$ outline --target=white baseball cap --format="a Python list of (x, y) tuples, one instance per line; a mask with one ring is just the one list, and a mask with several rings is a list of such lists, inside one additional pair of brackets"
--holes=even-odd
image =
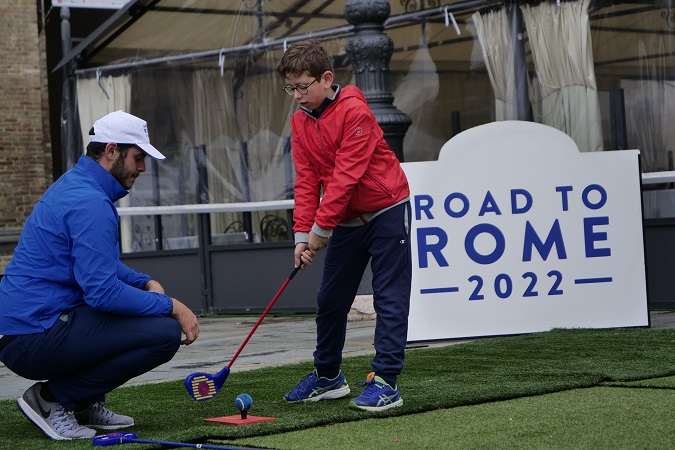
[(136, 145), (152, 157), (159, 160), (165, 159), (165, 156), (150, 144), (147, 125), (146, 121), (121, 110), (119, 110), (106, 115), (95, 122), (93, 128), (94, 134), (90, 136), (90, 142), (105, 143), (113, 142), (120, 144), (131, 144)]

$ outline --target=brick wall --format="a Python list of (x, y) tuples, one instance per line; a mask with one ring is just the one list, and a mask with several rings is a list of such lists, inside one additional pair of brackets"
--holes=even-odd
[(11, 255), (13, 249), (12, 242), (16, 240), (23, 224), (37, 201), (51, 181), (51, 149), (48, 130), (46, 61), (44, 37), (38, 34), (37, 2), (33, 0), (13, 0), (0, 3), (0, 92), (0, 201), (0, 234), (3, 238), (0, 247), (0, 274)]

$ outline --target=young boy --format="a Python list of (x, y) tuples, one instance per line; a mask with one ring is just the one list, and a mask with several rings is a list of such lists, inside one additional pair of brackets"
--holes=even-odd
[(363, 94), (357, 87), (335, 85), (332, 61), (316, 39), (294, 43), (286, 51), (277, 67), (278, 74), (285, 79), (284, 91), (295, 98), (301, 108), (291, 118), (293, 155), (296, 172), (294, 222), (296, 266), (308, 267), (317, 251), (326, 246), (322, 279), (317, 298), (317, 342), (314, 358), (315, 370), (304, 377), (285, 397), (290, 402), (341, 398), (349, 394), (350, 389), (340, 368), (349, 311), (369, 260), (373, 274), (374, 306), (377, 315), (374, 342), (376, 354), (371, 363), (373, 370), (364, 382), (365, 390), (349, 402), (349, 407), (370, 411), (378, 411), (403, 405), (396, 379), (403, 367), (407, 335), (411, 280), (410, 217), (409, 186), (399, 162), (388, 146)]

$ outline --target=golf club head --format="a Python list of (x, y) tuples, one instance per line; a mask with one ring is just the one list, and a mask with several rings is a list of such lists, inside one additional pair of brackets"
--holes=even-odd
[(215, 374), (200, 372), (194, 373), (187, 376), (184, 382), (186, 388), (194, 400), (199, 401), (206, 401), (212, 398), (218, 393), (225, 381), (230, 371), (228, 367), (224, 367), (221, 371)]
[(131, 442), (131, 440), (137, 438), (137, 434), (133, 432), (116, 432), (103, 435), (97, 435), (92, 438), (92, 446), (110, 446), (125, 443)]

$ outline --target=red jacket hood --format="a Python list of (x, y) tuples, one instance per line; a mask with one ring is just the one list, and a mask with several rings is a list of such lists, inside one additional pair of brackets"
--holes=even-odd
[[(378, 211), (394, 204), (409, 196), (408, 182), (398, 160), (385, 141), (383, 131), (379, 126), (362, 92), (356, 86), (345, 86), (317, 119), (304, 110), (297, 111), (291, 119), (293, 156), (296, 169), (294, 227), (294, 232), (308, 232), (314, 223), (326, 230), (331, 230), (341, 222), (356, 218), (364, 214)], [(319, 202), (322, 191), (324, 197)]]

